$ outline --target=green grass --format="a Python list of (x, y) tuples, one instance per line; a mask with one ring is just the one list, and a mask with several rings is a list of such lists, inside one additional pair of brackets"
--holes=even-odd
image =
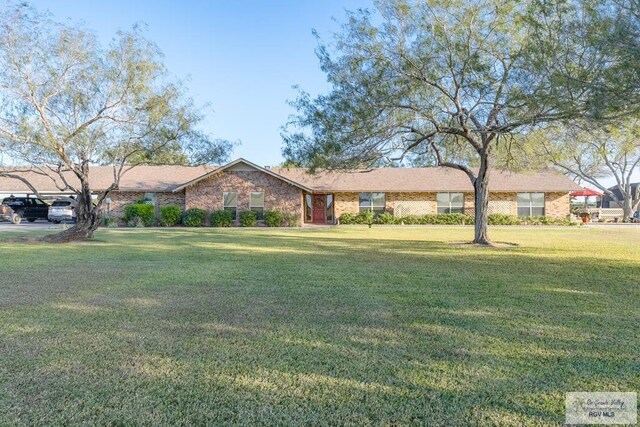
[(471, 239), (472, 228), (372, 228), (298, 230), (101, 230), (92, 243), (63, 245), (0, 243), (0, 425), (189, 425), (216, 424), (307, 425), (562, 425), (566, 391), (637, 391), (640, 380), (640, 228), (491, 229), (493, 239), (519, 244), (515, 247), (490, 249), (450, 244)]

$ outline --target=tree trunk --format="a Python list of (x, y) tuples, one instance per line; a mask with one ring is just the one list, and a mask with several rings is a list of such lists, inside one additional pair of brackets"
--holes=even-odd
[(78, 194), (78, 206), (76, 210), (77, 220), (74, 226), (57, 234), (50, 235), (43, 237), (44, 241), (56, 243), (62, 243), (88, 239), (92, 238), (95, 231), (99, 226), (101, 219), (100, 206), (94, 206), (92, 201), (90, 188), (87, 183), (83, 183), (80, 194)]
[(477, 177), (473, 183), (474, 187), (475, 203), (475, 231), (473, 243), (483, 245), (490, 245), (492, 244), (488, 237), (488, 210), (489, 190), (488, 186), (489, 182), (489, 165), (488, 156), (482, 156), (480, 167)]
[(626, 194), (622, 202), (623, 216), (623, 222), (629, 222), (634, 212), (633, 211), (633, 205), (630, 192)]

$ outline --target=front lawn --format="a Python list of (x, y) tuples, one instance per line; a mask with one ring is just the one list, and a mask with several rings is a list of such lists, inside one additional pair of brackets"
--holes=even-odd
[(450, 244), (471, 239), (472, 228), (372, 228), (296, 230), (101, 230), (93, 242), (63, 245), (0, 243), (0, 425), (191, 425), (214, 424), (309, 425), (561, 425), (564, 420), (564, 400), (566, 391), (637, 391), (640, 380), (640, 228), (491, 229), (491, 238), (520, 246), (492, 249)]

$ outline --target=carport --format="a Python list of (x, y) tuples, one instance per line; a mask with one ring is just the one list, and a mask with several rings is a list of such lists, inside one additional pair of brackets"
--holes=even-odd
[[(73, 196), (73, 193), (68, 191), (44, 191), (39, 193), (35, 193), (31, 191), (26, 191), (13, 187), (8, 188), (0, 188), (0, 202), (8, 212), (4, 212), (3, 216), (0, 220), (10, 221), (14, 227), (19, 224), (24, 225), (37, 222), (49, 225), (50, 206), (55, 200), (68, 197)], [(31, 201), (24, 201), (25, 198)]]

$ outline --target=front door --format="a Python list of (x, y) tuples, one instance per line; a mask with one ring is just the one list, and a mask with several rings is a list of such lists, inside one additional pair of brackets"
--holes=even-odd
[(322, 194), (313, 194), (312, 197), (312, 223), (322, 224), (326, 224), (326, 195)]

